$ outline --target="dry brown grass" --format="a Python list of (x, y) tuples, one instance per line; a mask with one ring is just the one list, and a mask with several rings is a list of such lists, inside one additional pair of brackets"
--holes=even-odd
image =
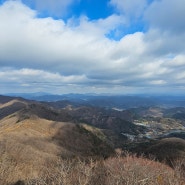
[(107, 185), (111, 185), (115, 184), (120, 185), (169, 185), (181, 185), (185, 184), (185, 180), (182, 175), (180, 175), (182, 169), (178, 168), (179, 169), (176, 168), (175, 170), (165, 165), (158, 162), (140, 157), (139, 158), (135, 156), (131, 155), (127, 155), (127, 156), (123, 158), (117, 157), (119, 158), (112, 158), (108, 159), (105, 163), (106, 169), (108, 169), (107, 184)]
[(126, 155), (125, 157), (115, 157), (109, 158), (105, 160), (97, 160), (95, 161), (90, 159), (88, 160), (77, 159), (67, 160), (62, 160), (58, 158), (52, 161), (45, 161), (44, 165), (37, 166), (38, 170), (36, 173), (34, 163), (26, 166), (21, 166), (15, 161), (13, 161), (4, 154), (3, 163), (1, 163), (0, 178), (0, 184), (5, 185), (9, 185), (15, 183), (20, 179), (26, 185), (96, 185), (161, 185), (185, 185), (185, 179), (182, 173), (182, 169), (178, 166), (174, 169), (161, 163), (146, 159), (130, 155)]

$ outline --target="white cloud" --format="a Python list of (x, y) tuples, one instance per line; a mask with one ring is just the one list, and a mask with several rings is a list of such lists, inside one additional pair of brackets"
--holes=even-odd
[(147, 0), (121, 0), (123, 1), (119, 0), (111, 0), (110, 3), (113, 6), (121, 13), (125, 15), (126, 17), (131, 18), (138, 18), (143, 15), (144, 10), (147, 6)]
[[(185, 86), (184, 81), (184, 69), (185, 53), (184, 44), (185, 32), (178, 35), (167, 32), (161, 31), (163, 29), (151, 27), (146, 33), (138, 32), (132, 34), (126, 35), (118, 41), (107, 38), (106, 34), (116, 29), (123, 24), (124, 20), (123, 16), (114, 14), (106, 18), (93, 21), (84, 16), (76, 19), (72, 18), (65, 23), (63, 20), (55, 20), (52, 18), (38, 18), (36, 11), (32, 10), (20, 2), (16, 1), (8, 1), (0, 7), (0, 63), (1, 67), (0, 74), (0, 84), (9, 84), (9, 89), (16, 84), (21, 88), (31, 86), (34, 91), (46, 90), (51, 86), (56, 87), (49, 91), (55, 91), (59, 92), (65, 88), (62, 86), (67, 86), (68, 90), (74, 92), (74, 89), (79, 92), (82, 87), (84, 92), (96, 91), (97, 92), (119, 91), (123, 90), (128, 91), (145, 88), (154, 88), (163, 85), (167, 87), (178, 85)], [(128, 11), (133, 11), (128, 8)], [(142, 8), (145, 3), (143, 2)], [(177, 73), (179, 74), (177, 79)]]
[[(1, 42), (0, 45), (2, 49), (0, 52), (0, 61), (1, 65), (5, 65), (34, 68), (44, 68), (52, 70), (58, 70), (62, 73), (70, 75), (72, 73), (77, 74), (83, 72), (86, 68), (87, 73), (95, 67), (97, 62), (99, 67), (104, 68), (104, 63), (102, 63), (103, 58), (107, 53), (109, 49), (107, 48), (112, 48), (111, 43), (104, 36), (107, 30), (100, 24), (106, 25), (110, 30), (110, 26), (114, 24), (111, 17), (106, 19), (95, 22), (82, 21), (78, 27), (71, 27), (67, 25), (61, 20), (54, 20), (50, 18), (39, 19), (35, 17), (35, 14), (30, 14), (31, 10), (20, 3), (11, 1), (1, 7), (6, 16), (0, 18), (0, 22), (1, 26), (0, 35)], [(20, 8), (24, 8), (25, 15), (17, 16), (18, 11), (16, 10)], [(11, 10), (12, 14), (8, 15), (9, 7), (13, 7)], [(114, 20), (118, 18), (113, 16)], [(110, 25), (108, 24), (110, 19)]]
[(65, 16), (69, 10), (69, 8), (71, 4), (79, 2), (81, 0), (22, 0), (24, 3), (29, 4), (33, 6), (34, 6), (35, 9), (40, 12), (44, 12), (51, 16), (59, 17), (61, 16)]
[(20, 91), (30, 92), (30, 90), (35, 92), (39, 91), (52, 92), (60, 92), (61, 89), (71, 86), (71, 88), (77, 86), (81, 85), (79, 84), (84, 84), (88, 81), (85, 75), (76, 75), (64, 76), (58, 73), (52, 73), (47, 71), (24, 68), (20, 69), (10, 68), (2, 68), (0, 71), (0, 76), (1, 82), (0, 80), (1, 88), (1, 92), (3, 92), (3, 88), (6, 88), (5, 92), (11, 92), (12, 90), (16, 92), (22, 92)]
[[(104, 19), (100, 19), (91, 21), (88, 20), (88, 17), (84, 16), (82, 16), (78, 19), (70, 19), (68, 22), (68, 26), (72, 28), (75, 31), (79, 33), (91, 36), (98, 38), (98, 36), (102, 37), (103, 36), (114, 30), (116, 30), (119, 26), (124, 24), (125, 22), (124, 17), (114, 14)], [(77, 25), (74, 23), (78, 22), (78, 24)]]
[(177, 34), (181, 33), (185, 31), (185, 23), (184, 19), (185, 15), (185, 1), (183, 0), (159, 0), (161, 1), (155, 0), (147, 9), (145, 13), (145, 19), (149, 21), (149, 23), (152, 27), (157, 28), (163, 31), (170, 32), (174, 32)]
[(2, 68), (4, 69), (0, 70), (0, 74), (1, 80), (3, 80), (7, 82), (11, 82), (28, 83), (49, 83), (53, 83), (53, 84), (57, 83), (64, 84), (69, 84), (84, 83), (88, 80), (87, 79), (84, 75), (79, 75), (73, 76), (75, 75), (67, 76), (62, 76), (61, 74), (57, 73), (53, 73), (41, 70), (30, 69), (26, 68), (19, 69), (9, 68)]
[(152, 85), (163, 85), (167, 83), (163, 80), (154, 80), (150, 82)]
[(145, 36), (144, 40), (146, 44), (147, 52), (146, 54), (150, 55), (154, 55), (156, 57), (161, 57), (166, 56), (166, 57), (170, 56), (174, 56), (185, 53), (184, 42), (185, 36), (185, 32), (180, 34), (176, 33), (169, 33), (167, 29), (167, 31), (164, 31), (159, 29), (155, 29), (151, 28), (145, 35)]

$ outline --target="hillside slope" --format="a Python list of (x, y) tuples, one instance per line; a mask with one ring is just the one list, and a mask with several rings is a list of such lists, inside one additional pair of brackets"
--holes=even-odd
[[(20, 179), (24, 179), (28, 177), (35, 178), (45, 166), (55, 164), (60, 159), (68, 159), (76, 157), (82, 158), (87, 157), (98, 158), (107, 157), (114, 154), (114, 150), (104, 141), (99, 138), (94, 134), (88, 130), (87, 131), (83, 125), (78, 125), (70, 123), (60, 122), (55, 122), (43, 119), (36, 117), (37, 116), (17, 122), (17, 120), (20, 118), (16, 116), (9, 116), (11, 117), (6, 117), (0, 121), (0, 169), (6, 171), (0, 175), (0, 179), (5, 176), (8, 183), (15, 182)], [(12, 173), (13, 170), (15, 170), (13, 166), (16, 166), (16, 174)]]

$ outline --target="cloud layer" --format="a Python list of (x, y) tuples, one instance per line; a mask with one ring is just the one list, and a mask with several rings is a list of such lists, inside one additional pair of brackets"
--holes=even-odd
[[(33, 10), (19, 1), (8, 1), (0, 6), (0, 74), (0, 84), (3, 88), (1, 89), (2, 93), (12, 90), (14, 85), (22, 91), (29, 91), (31, 86), (33, 91), (48, 91), (48, 87), (52, 87), (49, 91), (54, 93), (71, 92), (111, 92), (111, 90), (117, 93), (138, 92), (148, 89), (152, 89), (156, 91), (167, 89), (175, 89), (184, 90), (185, 84), (185, 50), (183, 41), (185, 40), (185, 26), (184, 22), (185, 12), (184, 0), (167, 0), (155, 1), (148, 3), (144, 0), (136, 1), (140, 2), (138, 7), (135, 0), (127, 1), (112, 0), (108, 3), (116, 8), (118, 12), (104, 19), (100, 19), (91, 21), (84, 15), (78, 18), (71, 18), (64, 22), (62, 19), (56, 20), (51, 17), (45, 18), (38, 18), (39, 9)], [(138, 18), (145, 22), (149, 29), (145, 32), (141, 31), (125, 35), (118, 41), (108, 36), (113, 32), (115, 33), (120, 31), (120, 27), (124, 27), (128, 22)], [(61, 6), (65, 7), (70, 5), (72, 1), (59, 1), (67, 4)], [(41, 3), (44, 7), (50, 5), (51, 1), (47, 1), (45, 5)]]

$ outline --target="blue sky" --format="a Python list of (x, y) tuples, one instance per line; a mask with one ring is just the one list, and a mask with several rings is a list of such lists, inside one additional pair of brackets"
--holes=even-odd
[(176, 93), (184, 93), (185, 87), (185, 49), (184, 45), (185, 35), (185, 0), (92, 0), (0, 0), (0, 94), (16, 92), (38, 92), (42, 91), (56, 94), (71, 93), (119, 93), (123, 94), (132, 93), (163, 93), (167, 92)]

